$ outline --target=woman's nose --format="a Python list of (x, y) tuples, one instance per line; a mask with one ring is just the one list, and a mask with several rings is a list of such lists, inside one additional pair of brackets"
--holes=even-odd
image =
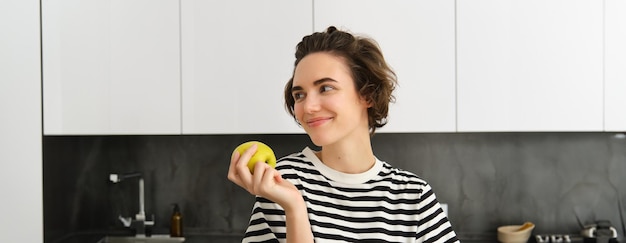
[(319, 97), (318, 97), (314, 95), (310, 95), (306, 97), (303, 103), (303, 107), (305, 112), (308, 113), (312, 113), (320, 110), (320, 102)]

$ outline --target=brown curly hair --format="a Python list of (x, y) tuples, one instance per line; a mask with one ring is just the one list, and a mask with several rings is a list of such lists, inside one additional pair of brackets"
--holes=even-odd
[[(388, 111), (390, 103), (396, 101), (392, 93), (397, 84), (397, 77), (385, 60), (377, 42), (370, 38), (361, 36), (355, 36), (347, 32), (338, 30), (333, 26), (329, 26), (325, 32), (316, 32), (303, 38), (301, 42), (297, 44), (295, 56), (294, 71), (299, 62), (310, 53), (324, 52), (341, 57), (345, 60), (350, 70), (357, 91), (368, 103), (372, 105), (368, 110), (368, 122), (370, 135), (374, 134), (376, 129), (384, 126), (387, 122)], [(288, 112), (296, 119), (294, 109), (295, 100), (292, 95), (293, 77), (293, 73), (284, 90), (285, 106)]]

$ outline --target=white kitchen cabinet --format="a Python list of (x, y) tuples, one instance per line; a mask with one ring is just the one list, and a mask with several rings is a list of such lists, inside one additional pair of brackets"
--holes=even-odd
[(312, 33), (312, 2), (284, 0), (272, 1), (238, 0), (233, 1), (199, 0), (181, 0), (182, 76), (183, 83), (182, 94), (183, 134), (227, 134), (286, 133), (299, 133), (303, 132), (284, 108), (283, 88), (293, 72), (295, 46), (303, 36)]
[(605, 81), (604, 92), (605, 96), (604, 127), (605, 131), (626, 131), (626, 14), (626, 1), (620, 0), (605, 0)]
[(41, 61), (39, 0), (16, 0), (14, 1), (0, 1), (0, 32), (2, 36), (0, 40), (0, 113), (2, 117), (0, 124), (0, 186), (0, 207), (6, 209), (11, 216), (0, 218), (0, 242), (44, 242), (43, 215), (42, 151), (41, 106)]
[(333, 25), (340, 29), (370, 36), (378, 42), (386, 59), (396, 73), (399, 85), (395, 92), (396, 102), (390, 106), (388, 125), (377, 131), (384, 132), (452, 132), (456, 130), (455, 101), (455, 22), (454, 0), (432, 1), (401, 1), (355, 0), (336, 1), (332, 0), (315, 0), (314, 5), (315, 31), (324, 31), (328, 26)]
[(457, 116), (459, 132), (500, 131), (603, 131), (603, 1), (579, 0), (544, 1), (540, 0), (520, 1), (485, 0), (457, 0)]
[(180, 18), (178, 0), (96, 0), (92, 1), (72, 0), (42, 0), (44, 131), (45, 135), (90, 134), (181, 134), (180, 92)]

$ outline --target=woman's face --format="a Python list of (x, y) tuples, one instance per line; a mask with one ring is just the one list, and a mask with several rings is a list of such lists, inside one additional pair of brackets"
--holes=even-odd
[(349, 69), (343, 58), (327, 53), (322, 52), (307, 55), (299, 62), (295, 69), (293, 81), (292, 92), (295, 101), (294, 110), (296, 118), (310, 137), (313, 143), (320, 146), (336, 143), (343, 139), (348, 139), (352, 136), (361, 136), (369, 133), (367, 112), (368, 104), (357, 93), (354, 82)]

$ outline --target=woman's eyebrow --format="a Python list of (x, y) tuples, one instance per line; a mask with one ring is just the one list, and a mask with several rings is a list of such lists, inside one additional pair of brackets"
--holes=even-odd
[(314, 84), (316, 86), (318, 86), (322, 84), (322, 83), (329, 82), (337, 82), (337, 81), (329, 77), (326, 77), (315, 81)]
[[(329, 77), (325, 77), (320, 79), (319, 79), (313, 82), (314, 86), (318, 86), (326, 82), (337, 82), (336, 80)], [(300, 86), (294, 86), (291, 88), (291, 92), (298, 91), (300, 91), (304, 89)]]

